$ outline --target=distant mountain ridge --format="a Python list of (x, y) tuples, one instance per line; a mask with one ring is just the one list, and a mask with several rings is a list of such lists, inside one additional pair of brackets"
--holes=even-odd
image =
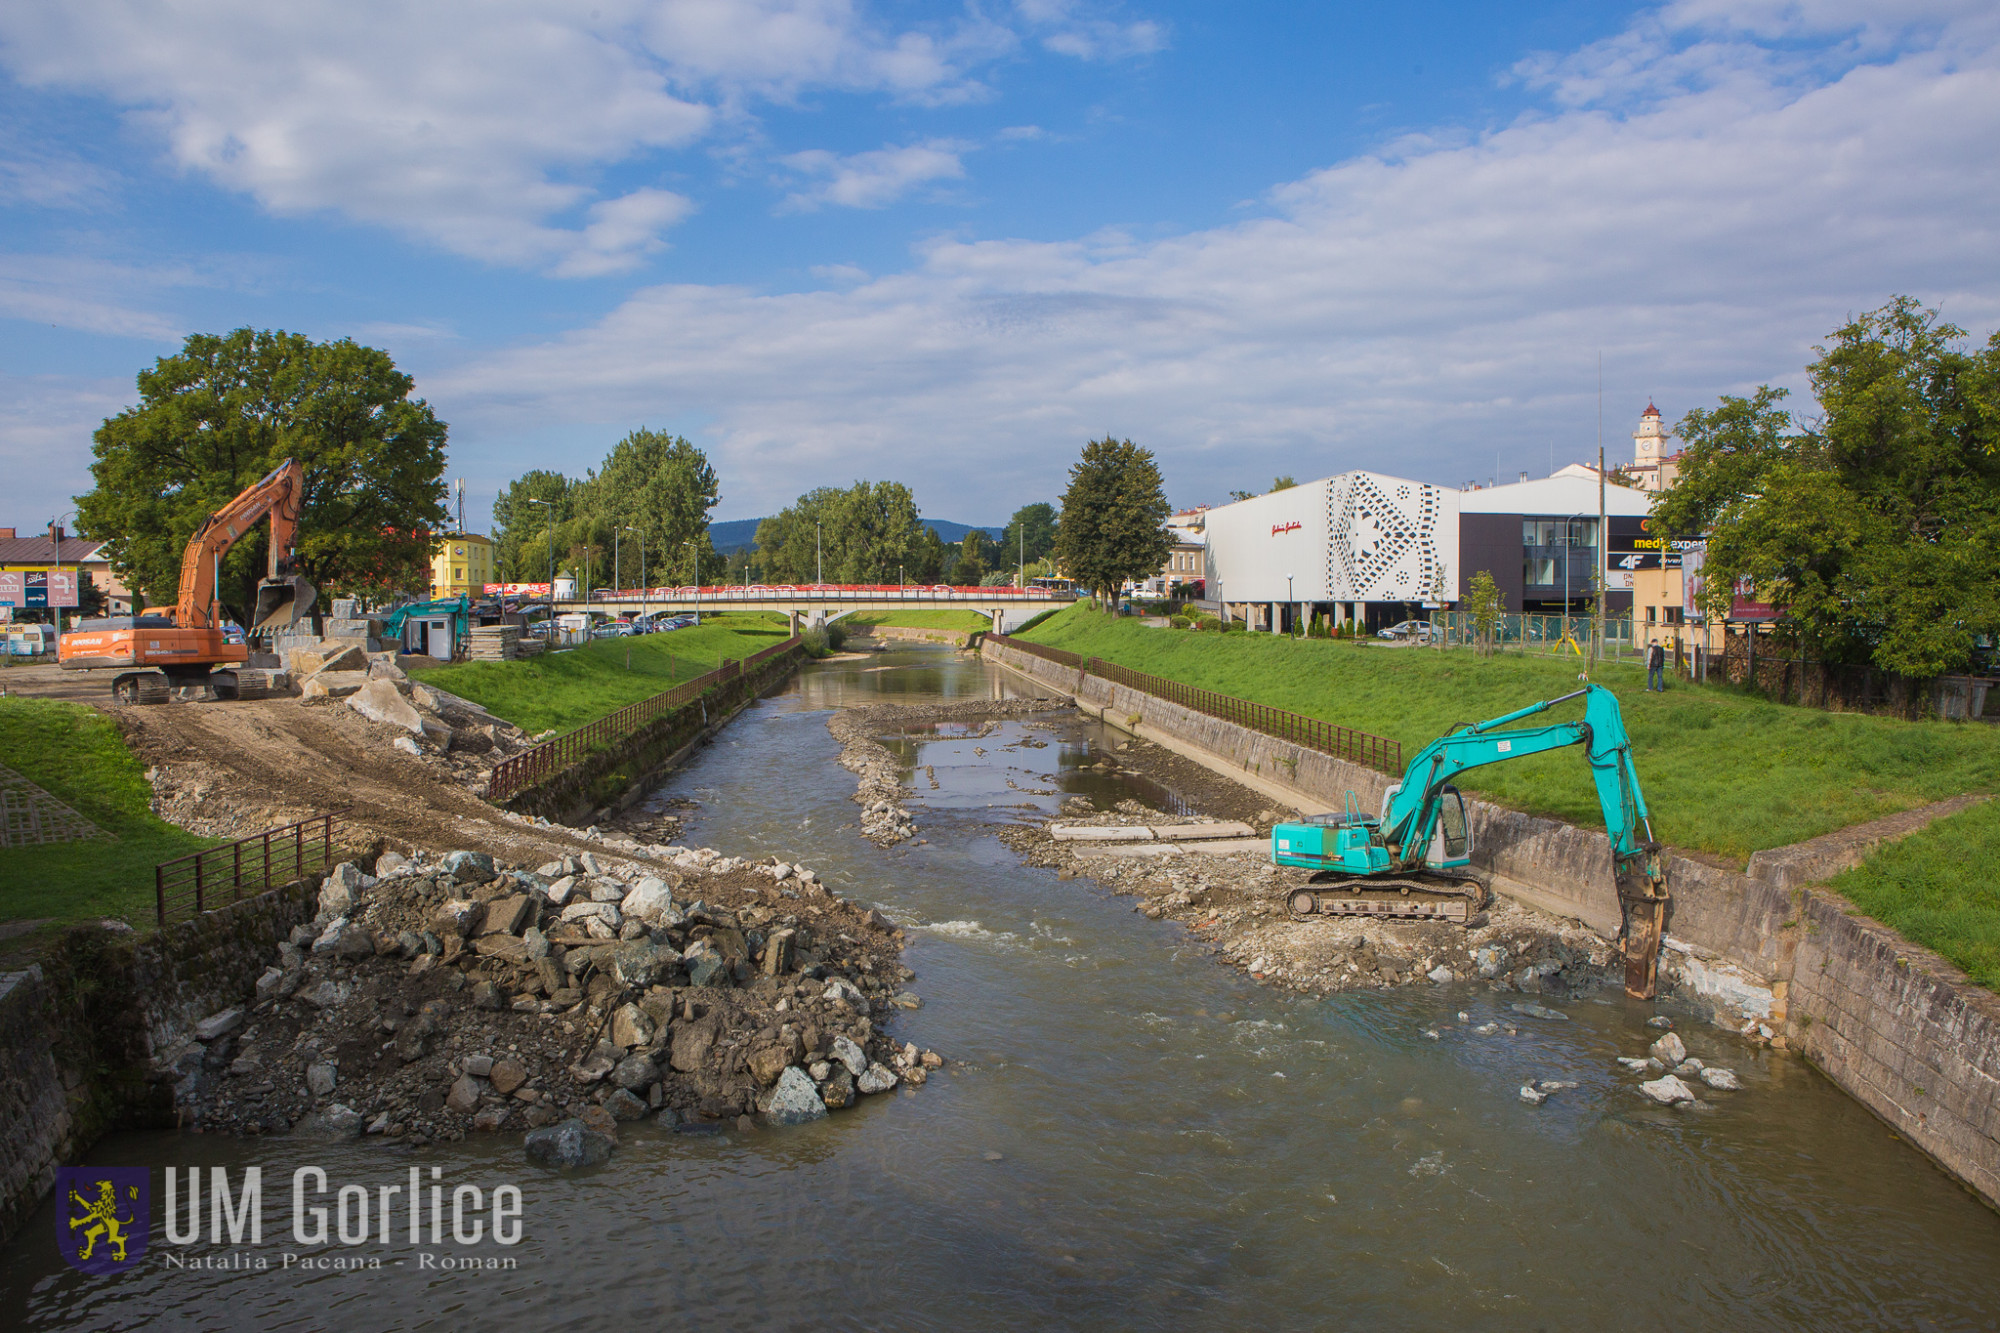
[[(716, 550), (726, 554), (754, 546), (756, 529), (763, 519), (754, 518), (711, 523), (710, 528), (711, 540)], [(948, 544), (960, 543), (973, 526), (944, 520), (926, 519), (925, 525), (935, 530), (942, 541)], [(998, 541), (1005, 528), (981, 527), (991, 540)]]

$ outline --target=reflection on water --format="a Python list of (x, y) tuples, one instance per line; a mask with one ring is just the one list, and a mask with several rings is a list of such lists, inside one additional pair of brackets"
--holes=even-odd
[[(1453, 986), (1296, 1001), (1211, 964), (1184, 934), (1089, 886), (1020, 867), (987, 828), (979, 799), (1030, 800), (998, 778), (1063, 774), (1019, 738), (1058, 738), (1013, 724), (957, 754), (965, 736), (906, 737), (906, 753), (936, 772), (918, 783), (926, 843), (881, 852), (856, 836), (852, 786), (813, 700), (874, 698), (860, 682), (929, 679), (939, 696), (988, 698), (999, 682), (976, 660), (920, 651), (810, 671), (792, 694), (760, 704), (669, 786), (700, 801), (689, 837), (733, 852), (801, 860), (910, 927), (921, 1009), (895, 1019), (898, 1033), (964, 1061), (915, 1093), (896, 1093), (804, 1129), (693, 1140), (631, 1128), (611, 1167), (567, 1181), (521, 1166), (516, 1141), (468, 1141), (416, 1157), (468, 1182), (521, 1181), (528, 1232), (515, 1273), (444, 1275), (389, 1263), (414, 1253), (392, 1242), (375, 1274), (234, 1275), (147, 1270), (135, 1278), (81, 1279), (55, 1260), (46, 1208), (0, 1259), (0, 1296), (25, 1326), (547, 1328), (616, 1326), (978, 1329), (1061, 1328), (1860, 1328), (1987, 1327), (2000, 1305), (2000, 1221), (1797, 1059), (1745, 1049), (1707, 1028), (1683, 1029), (1696, 1055), (1736, 1068), (1747, 1087), (1703, 1112), (1644, 1105), (1612, 1057), (1644, 1050), (1649, 1009), (1616, 997), (1566, 1004), (1567, 1024), (1522, 1018), (1492, 991)], [(92, 1154), (96, 1163), (266, 1163), (281, 1181), (302, 1158), (353, 1178), (395, 1183), (409, 1158), (381, 1148), (120, 1134)], [(1515, 1091), (1526, 1078), (1576, 1080), (1542, 1107), (1523, 1106)]]

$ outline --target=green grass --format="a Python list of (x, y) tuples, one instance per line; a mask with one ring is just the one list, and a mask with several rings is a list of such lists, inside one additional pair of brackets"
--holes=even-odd
[[(1646, 694), (1639, 666), (1611, 664), (1600, 666), (1592, 679), (1614, 691), (1621, 704), (1656, 836), (1664, 842), (1743, 862), (1752, 851), (1792, 843), (1900, 810), (1965, 792), (2000, 790), (2000, 728), (1974, 723), (1916, 722), (1779, 705), (1721, 686), (1672, 685), (1665, 694)], [(1079, 605), (1024, 634), (1024, 638), (1346, 725), (1402, 742), (1406, 759), (1457, 723), (1483, 720), (1578, 688), (1578, 661), (1530, 657), (1479, 658), (1467, 649), (1445, 652), (1244, 634), (1223, 635), (1144, 627)], [(1473, 771), (1462, 785), (1505, 806), (1593, 827), (1603, 826), (1593, 789), (1578, 754), (1562, 751)], [(1579, 703), (1553, 712), (1552, 721), (1580, 715)], [(2000, 854), (1988, 853), (1987, 865), (2000, 873)]]
[(533, 734), (550, 729), (566, 732), (715, 668), (726, 658), (739, 660), (782, 641), (789, 634), (783, 616), (736, 612), (703, 616), (701, 626), (659, 634), (599, 640), (577, 648), (513, 662), (476, 662), (411, 672), (414, 677), (472, 701)]
[(958, 609), (860, 612), (844, 617), (839, 623), (864, 634), (867, 628), (880, 627), (934, 629), (962, 632), (984, 631), (990, 627), (990, 618), (975, 611)]
[(152, 791), (142, 768), (109, 718), (87, 706), (57, 701), (0, 697), (0, 760), (95, 822), (110, 838), (34, 847), (0, 849), (0, 920), (51, 918), (59, 922), (115, 916), (145, 930), (154, 923), (154, 865), (216, 844), (166, 823), (150, 813)]
[(2000, 874), (1996, 874), (1996, 848), (2000, 848), (2000, 801), (1990, 801), (1947, 818), (1882, 849), (1863, 864), (1836, 877), (1831, 885), (1859, 908), (1913, 941), (1941, 954), (1986, 988), (2000, 990)]

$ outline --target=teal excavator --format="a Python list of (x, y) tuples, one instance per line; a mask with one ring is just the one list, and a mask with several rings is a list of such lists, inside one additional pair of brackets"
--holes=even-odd
[[(1409, 764), (1401, 781), (1386, 789), (1379, 818), (1359, 811), (1350, 792), (1345, 811), (1277, 824), (1272, 831), (1272, 862), (1316, 871), (1288, 900), (1294, 916), (1351, 915), (1467, 922), (1492, 899), (1489, 886), (1471, 867), (1472, 838), (1462, 797), (1452, 780), (1468, 769), (1580, 744), (1595, 783), (1609, 840), (1622, 916), (1626, 991), (1638, 998), (1653, 998), (1667, 893), (1659, 857), (1617, 701), (1609, 690), (1592, 686), (1480, 723), (1463, 725), (1425, 747)], [(1533, 727), (1510, 726), (1578, 697), (1585, 700), (1583, 719)]]

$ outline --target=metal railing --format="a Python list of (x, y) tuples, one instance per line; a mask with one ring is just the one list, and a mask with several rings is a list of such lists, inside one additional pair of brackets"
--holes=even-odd
[(566, 734), (554, 738), (497, 764), (488, 779), (487, 800), (501, 802), (562, 772), (601, 747), (629, 735), (658, 718), (695, 701), (710, 690), (731, 683), (775, 657), (799, 647), (801, 640), (796, 635), (739, 661), (726, 661), (715, 669), (658, 694), (626, 706)]
[(163, 927), (176, 919), (186, 919), (244, 900), (334, 865), (337, 835), (348, 808), (341, 809), (156, 865), (156, 922)]
[(1117, 664), (1003, 636), (992, 636), (1006, 646), (1225, 721), (1399, 777), (1404, 767), (1400, 742), (1300, 714), (1132, 670)]

